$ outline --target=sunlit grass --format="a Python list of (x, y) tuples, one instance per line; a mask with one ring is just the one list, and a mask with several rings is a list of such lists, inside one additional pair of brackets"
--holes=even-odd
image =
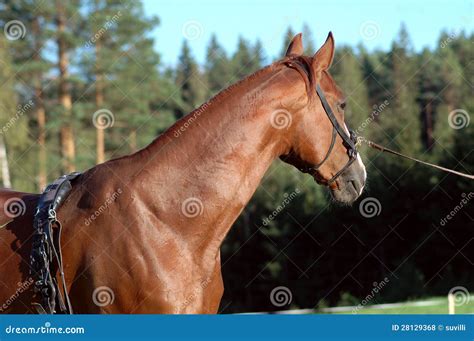
[[(358, 310), (356, 314), (448, 314), (448, 301), (447, 297), (432, 297), (432, 298), (415, 301), (404, 302), (402, 306), (383, 308), (372, 308), (368, 306)], [(474, 294), (470, 294), (471, 299), (467, 302), (461, 305), (455, 306), (455, 314), (474, 314)], [(435, 305), (427, 305), (417, 306), (417, 304), (423, 304), (430, 301)], [(334, 312), (334, 314), (350, 314), (353, 312), (349, 311), (350, 312)]]

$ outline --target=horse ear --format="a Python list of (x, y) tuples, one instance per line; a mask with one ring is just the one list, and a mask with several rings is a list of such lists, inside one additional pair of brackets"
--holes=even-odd
[(288, 56), (295, 55), (299, 56), (303, 54), (304, 49), (303, 48), (302, 37), (302, 33), (298, 33), (300, 34), (295, 35), (291, 41), (288, 47), (285, 55)]
[(317, 73), (328, 70), (332, 63), (334, 55), (335, 47), (334, 39), (332, 33), (333, 32), (329, 32), (328, 36), (325, 42), (321, 48), (317, 51), (313, 57), (312, 67), (315, 73)]

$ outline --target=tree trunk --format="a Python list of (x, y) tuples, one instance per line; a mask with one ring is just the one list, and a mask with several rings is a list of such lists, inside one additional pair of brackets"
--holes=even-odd
[(130, 150), (132, 153), (136, 151), (137, 149), (137, 134), (135, 129), (133, 129), (129, 134), (129, 144)]
[(426, 117), (426, 144), (427, 150), (431, 150), (433, 146), (434, 141), (433, 138), (433, 106), (432, 99), (430, 99), (426, 107), (426, 113), (425, 111)]
[(72, 101), (71, 97), (68, 71), (69, 63), (67, 52), (67, 43), (64, 37), (66, 25), (66, 17), (64, 5), (60, 0), (56, 1), (57, 13), (57, 22), (58, 38), (57, 37), (59, 69), (60, 73), (59, 80), (59, 103), (61, 104), (63, 111), (63, 123), (60, 130), (61, 151), (63, 159), (63, 171), (67, 172), (71, 172), (75, 170), (75, 155), (74, 136), (72, 124)]
[[(43, 99), (42, 78), (42, 72), (40, 71), (35, 74), (34, 87), (36, 116), (38, 127), (38, 159), (39, 163), (38, 176), (38, 186), (40, 191), (44, 190), (47, 184), (47, 160), (45, 142), (46, 144), (46, 116)], [(33, 35), (35, 38), (35, 50), (34, 59), (36, 63), (40, 63), (42, 46), (42, 42), (40, 37), (41, 33), (38, 17), (35, 17), (32, 24)]]
[(2, 173), (2, 177), (3, 187), (7, 188), (11, 188), (11, 182), (10, 178), (8, 162), (6, 148), (3, 137), (3, 135), (0, 135), (0, 160)]
[[(103, 85), (103, 76), (102, 71), (100, 67), (100, 52), (101, 48), (100, 39), (98, 39), (95, 44), (96, 64), (95, 66), (96, 70), (96, 88), (95, 99), (96, 109), (99, 110), (102, 108), (104, 102)], [(105, 162), (105, 142), (104, 129), (97, 125), (96, 130), (97, 133), (96, 138), (96, 160), (97, 164)]]

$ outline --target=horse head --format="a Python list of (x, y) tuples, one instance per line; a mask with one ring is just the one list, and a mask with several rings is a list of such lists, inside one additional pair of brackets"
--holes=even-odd
[(335, 200), (342, 203), (352, 203), (361, 195), (366, 181), (366, 171), (361, 159), (356, 150), (356, 138), (348, 129), (345, 123), (344, 112), (346, 104), (344, 95), (328, 71), (332, 63), (335, 49), (333, 36), (330, 32), (322, 47), (311, 57), (303, 56), (303, 47), (301, 34), (296, 35), (291, 42), (286, 53), (286, 57), (281, 61), (290, 71), (285, 72), (288, 86), (286, 100), (282, 101), (280, 110), (291, 116), (291, 134), (288, 134), (288, 147), (280, 158), (284, 161), (296, 167), (303, 172), (311, 174), (318, 183), (327, 186)]

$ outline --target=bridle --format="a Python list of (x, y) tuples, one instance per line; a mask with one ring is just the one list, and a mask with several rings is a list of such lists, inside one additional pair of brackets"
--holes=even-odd
[(359, 144), (364, 143), (374, 149), (404, 158), (442, 171), (473, 180), (474, 180), (474, 175), (460, 172), (415, 158), (401, 153), (368, 140), (361, 136), (357, 136), (354, 131), (349, 130), (349, 137), (346, 132), (341, 126), (337, 120), (322, 90), (319, 85), (316, 85), (316, 91), (320, 99), (326, 113), (333, 126), (333, 128), (331, 144), (327, 153), (323, 160), (317, 165), (311, 168), (311, 170), (317, 170), (328, 158), (335, 144), (336, 132), (342, 138), (344, 146), (346, 147), (349, 159), (345, 166), (335, 174), (332, 178), (327, 181), (321, 182), (324, 184), (329, 185), (337, 179), (357, 158), (358, 153), (357, 148)]
[(322, 183), (329, 185), (337, 179), (357, 158), (358, 153), (357, 146), (363, 143), (374, 149), (404, 158), (427, 166), (435, 168), (442, 171), (473, 180), (474, 180), (474, 175), (460, 172), (415, 158), (401, 153), (368, 140), (361, 136), (357, 136), (354, 131), (349, 130), (349, 137), (337, 120), (322, 90), (319, 85), (316, 85), (316, 91), (320, 99), (326, 113), (333, 126), (332, 138), (330, 147), (324, 159), (317, 165), (311, 168), (314, 170), (318, 169), (328, 158), (335, 144), (336, 133), (339, 134), (343, 141), (344, 146), (346, 147), (349, 159), (345, 166), (335, 174), (332, 178)]
[(321, 101), (323, 107), (333, 127), (332, 134), (331, 143), (326, 155), (320, 163), (310, 168), (316, 170), (324, 164), (324, 163), (329, 157), (334, 147), (336, 139), (336, 135), (339, 134), (343, 141), (343, 144), (346, 148), (349, 159), (343, 168), (338, 171), (333, 177), (326, 181), (324, 181), (324, 185), (330, 185), (356, 160), (358, 155), (357, 148), (358, 140), (356, 135), (354, 131), (349, 130), (349, 136), (339, 123), (332, 110), (321, 88), (318, 83), (316, 86), (316, 91)]
[(319, 85), (316, 85), (316, 91), (320, 99), (326, 113), (333, 126), (332, 138), (330, 147), (324, 159), (317, 165), (311, 168), (316, 171), (328, 158), (335, 144), (336, 132), (339, 134), (343, 141), (344, 146), (346, 147), (349, 159), (345, 166), (340, 170), (329, 180), (324, 182), (324, 184), (329, 185), (337, 179), (357, 158), (358, 153), (357, 146), (363, 143), (374, 149), (404, 158), (442, 171), (473, 180), (474, 180), (474, 175), (460, 172), (415, 158), (401, 153), (368, 140), (361, 136), (357, 136), (354, 131), (349, 130), (349, 137), (347, 134), (338, 122), (322, 90)]
[[(319, 183), (328, 186), (332, 184), (357, 158), (358, 153), (357, 148), (359, 141), (354, 131), (349, 130), (349, 136), (343, 127), (339, 123), (327, 100), (321, 87), (317, 83), (316, 88), (316, 92), (319, 97), (323, 107), (333, 127), (331, 141), (328, 151), (322, 161), (315, 165), (310, 167), (302, 167), (301, 170), (308, 173), (318, 170), (327, 160), (330, 156), (335, 145), (337, 134), (343, 139), (343, 144), (346, 148), (349, 159), (342, 169), (341, 169), (328, 180), (318, 180)], [(306, 59), (298, 59), (290, 57), (290, 60), (286, 61), (286, 65), (293, 68), (298, 65), (297, 70), (311, 79), (310, 65)]]
[[(321, 162), (311, 167), (301, 167), (300, 170), (304, 172), (310, 173), (320, 168), (329, 157), (335, 145), (337, 134), (341, 137), (346, 148), (349, 159), (343, 168), (340, 170), (328, 180), (316, 180), (321, 184), (329, 186), (356, 160), (358, 155), (357, 146), (363, 143), (374, 149), (400, 157), (459, 176), (474, 180), (474, 175), (464, 173), (424, 161), (401, 153), (368, 140), (361, 136), (357, 136), (354, 131), (349, 130), (349, 136), (343, 127), (339, 123), (326, 98), (324, 93), (319, 84), (316, 84), (316, 92), (329, 119), (333, 127), (332, 134), (331, 143), (325, 156)], [(307, 59), (298, 59), (290, 57), (285, 63), (288, 66), (293, 68), (297, 65), (296, 69), (301, 73), (306, 75), (311, 80), (310, 64)]]

